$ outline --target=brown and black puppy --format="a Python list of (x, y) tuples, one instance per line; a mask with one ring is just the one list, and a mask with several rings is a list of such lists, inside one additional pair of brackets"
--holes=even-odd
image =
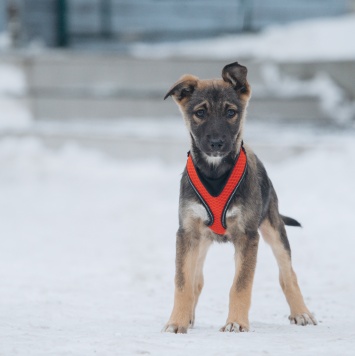
[(200, 181), (212, 197), (218, 197), (225, 187), (240, 156), (246, 157), (246, 164), (238, 185), (225, 206), (220, 227), (217, 232), (210, 228), (215, 216), (192, 183), (190, 174), (186, 167), (181, 180), (179, 211), (179, 228), (177, 234), (176, 255), (175, 295), (173, 311), (163, 331), (178, 333), (186, 333), (189, 326), (194, 326), (195, 310), (203, 285), (203, 265), (208, 249), (213, 241), (222, 242), (231, 242), (235, 248), (235, 276), (230, 292), (229, 313), (226, 322), (220, 331), (229, 332), (249, 331), (248, 315), (250, 304), (260, 231), (266, 242), (271, 246), (279, 267), (280, 284), (290, 307), (290, 323), (304, 325), (317, 323), (305, 304), (292, 267), (290, 246), (284, 225), (299, 226), (299, 222), (279, 214), (277, 195), (262, 163), (249, 147), (244, 147), (242, 139), (246, 109), (252, 92), (247, 81), (247, 68), (236, 63), (232, 63), (223, 68), (222, 79), (210, 80), (201, 80), (191, 75), (185, 75), (170, 89), (165, 98), (172, 96), (182, 113), (191, 137), (190, 156)]

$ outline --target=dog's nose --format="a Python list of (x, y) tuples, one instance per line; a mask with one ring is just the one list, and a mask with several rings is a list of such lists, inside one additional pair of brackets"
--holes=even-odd
[(212, 150), (213, 151), (218, 151), (222, 149), (224, 145), (224, 140), (220, 138), (211, 138), (210, 140), (209, 138), (210, 147)]

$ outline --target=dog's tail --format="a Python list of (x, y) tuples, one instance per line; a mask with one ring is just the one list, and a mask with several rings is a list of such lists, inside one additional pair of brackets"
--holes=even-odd
[(281, 217), (285, 225), (291, 226), (302, 227), (302, 226), (298, 221), (294, 219), (280, 214)]

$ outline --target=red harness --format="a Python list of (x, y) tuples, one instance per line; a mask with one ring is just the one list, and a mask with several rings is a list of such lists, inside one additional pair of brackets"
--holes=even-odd
[(198, 197), (206, 209), (209, 216), (209, 220), (208, 225), (213, 232), (220, 235), (224, 235), (226, 231), (226, 213), (230, 203), (237, 190), (237, 189), (244, 177), (247, 165), (247, 157), (244, 148), (242, 147), (232, 171), (221, 193), (217, 196), (213, 196), (209, 193), (200, 179), (194, 165), (191, 155), (188, 156), (187, 165), (186, 167), (190, 184), (196, 193)]

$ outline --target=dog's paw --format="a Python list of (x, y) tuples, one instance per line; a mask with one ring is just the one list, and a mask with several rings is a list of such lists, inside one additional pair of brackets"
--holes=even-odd
[(232, 322), (228, 323), (220, 329), (220, 332), (237, 332), (235, 333), (242, 332), (247, 332), (249, 331), (249, 327), (247, 326), (243, 326), (240, 324), (236, 322)]
[(162, 330), (162, 332), (166, 332), (173, 333), (177, 334), (178, 333), (186, 334), (187, 332), (187, 327), (175, 324), (169, 324), (168, 322), (167, 326), (166, 324)]
[(289, 318), (291, 324), (302, 325), (302, 326), (309, 325), (317, 325), (317, 321), (315, 317), (310, 313), (304, 313), (300, 314), (290, 315)]

